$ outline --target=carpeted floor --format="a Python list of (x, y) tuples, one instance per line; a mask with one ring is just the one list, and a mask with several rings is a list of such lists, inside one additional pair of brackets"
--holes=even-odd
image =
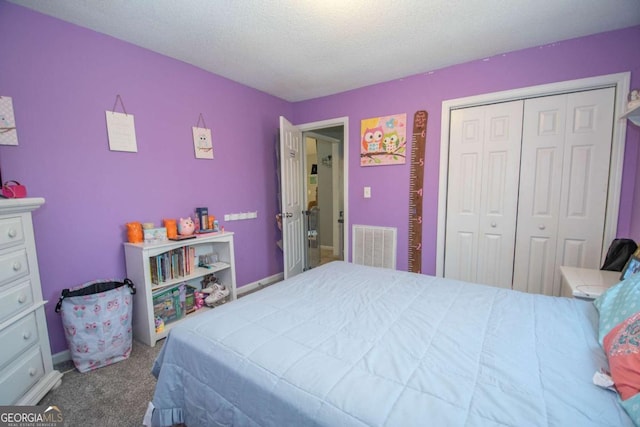
[[(79, 373), (70, 361), (54, 367), (63, 373), (62, 384), (56, 389), (51, 391), (40, 401), (39, 405), (54, 405), (61, 409), (66, 426), (73, 427), (79, 426), (88, 427), (118, 427), (141, 426), (148, 404), (152, 400), (156, 382), (151, 372), (153, 364), (164, 342), (162, 339), (152, 348), (133, 340), (133, 348), (129, 359), (86, 373)], [(243, 297), (271, 285), (262, 285), (237, 297)]]
[(86, 373), (79, 373), (70, 361), (55, 367), (63, 373), (62, 384), (56, 389), (49, 392), (38, 405), (55, 405), (61, 409), (66, 427), (85, 426), (116, 427), (141, 426), (146, 409), (153, 396), (156, 380), (151, 373), (153, 363), (165, 340), (159, 341), (154, 348), (138, 343), (134, 339), (132, 352), (129, 359)]

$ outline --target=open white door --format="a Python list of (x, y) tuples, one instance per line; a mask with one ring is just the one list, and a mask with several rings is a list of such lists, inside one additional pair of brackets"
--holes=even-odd
[(280, 116), (280, 147), (281, 207), (283, 240), (282, 245), (284, 261), (284, 278), (295, 276), (303, 271), (304, 263), (304, 237), (303, 196), (304, 192), (303, 169), (302, 132), (285, 118)]

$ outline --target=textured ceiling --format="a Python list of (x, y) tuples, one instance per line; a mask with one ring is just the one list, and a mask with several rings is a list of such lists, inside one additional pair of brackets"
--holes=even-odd
[(300, 101), (434, 70), (454, 64), (490, 57), (497, 54), (640, 24), (640, 0), (317, 0), (9, 0), (15, 3), (169, 56), (289, 101)]

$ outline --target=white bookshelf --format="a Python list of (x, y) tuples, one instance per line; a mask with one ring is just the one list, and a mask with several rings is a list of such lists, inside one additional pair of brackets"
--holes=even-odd
[[(153, 302), (153, 293), (157, 291), (171, 287), (184, 282), (199, 288), (201, 279), (208, 274), (215, 274), (221, 284), (225, 285), (230, 290), (230, 300), (237, 299), (233, 237), (233, 232), (221, 232), (198, 235), (193, 239), (178, 241), (168, 241), (157, 243), (124, 243), (127, 275), (135, 284), (137, 292), (134, 296), (133, 311), (133, 337), (137, 340), (150, 346), (154, 346), (157, 341), (166, 337), (172, 327), (189, 317), (205, 312), (210, 308), (204, 307), (175, 321), (165, 324), (164, 331), (156, 333)], [(194, 268), (189, 275), (172, 279), (156, 284), (152, 282), (151, 266), (150, 259), (169, 251), (185, 247), (191, 247), (195, 248)], [(198, 266), (198, 256), (214, 252), (218, 257), (218, 262), (215, 266), (208, 268)]]

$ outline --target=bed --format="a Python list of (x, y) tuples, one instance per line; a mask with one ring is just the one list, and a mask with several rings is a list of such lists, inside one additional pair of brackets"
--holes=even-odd
[(598, 313), (593, 303), (575, 299), (542, 296), (405, 272), (369, 267), (336, 261), (309, 271), (182, 322), (171, 331), (152, 369), (158, 380), (153, 400), (153, 425), (224, 426), (564, 426), (633, 426), (633, 422), (621, 405), (615, 392), (593, 385), (593, 374), (608, 363), (598, 339)]

